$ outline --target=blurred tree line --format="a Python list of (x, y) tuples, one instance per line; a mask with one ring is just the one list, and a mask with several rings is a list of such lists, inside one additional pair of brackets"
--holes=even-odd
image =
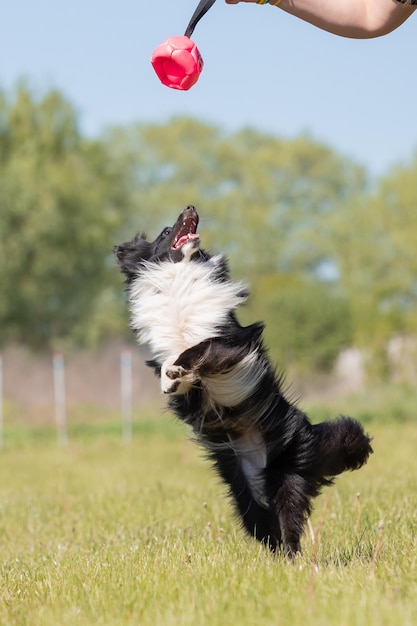
[(191, 119), (175, 119), (163, 124), (111, 129), (98, 139), (89, 139), (80, 132), (77, 114), (70, 102), (55, 90), (38, 98), (23, 85), (12, 96), (0, 91), (0, 344), (17, 341), (36, 348), (95, 344), (129, 332), (122, 283), (111, 252), (113, 244), (132, 238), (137, 231), (147, 230), (152, 238), (188, 204), (196, 204), (201, 216), (200, 230), (206, 249), (228, 253), (234, 277), (248, 281), (253, 296), (241, 317), (245, 323), (258, 318), (267, 322), (266, 338), (274, 360), (297, 369), (328, 370), (342, 347), (356, 344), (382, 354), (387, 340), (396, 333), (416, 333), (417, 307), (417, 158), (408, 166), (398, 167), (387, 177), (372, 184), (363, 168), (330, 148), (306, 136), (286, 140), (249, 129), (229, 134), (214, 126)]

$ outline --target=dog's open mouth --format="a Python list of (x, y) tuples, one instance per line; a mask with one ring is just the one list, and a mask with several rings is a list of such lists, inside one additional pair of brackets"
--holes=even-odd
[(177, 250), (181, 248), (187, 243), (193, 241), (199, 240), (199, 236), (196, 231), (197, 231), (198, 219), (195, 214), (191, 216), (185, 217), (177, 233), (171, 246), (173, 250)]

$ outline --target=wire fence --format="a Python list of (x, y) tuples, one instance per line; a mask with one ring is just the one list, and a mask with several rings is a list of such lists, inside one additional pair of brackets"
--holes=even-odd
[[(103, 347), (95, 353), (77, 352), (46, 354), (34, 354), (23, 347), (7, 347), (0, 356), (0, 449), (17, 423), (21, 427), (47, 426), (55, 428), (57, 445), (66, 447), (72, 429), (79, 425), (89, 425), (98, 420), (118, 421), (120, 435), (127, 444), (133, 440), (134, 416), (145, 408), (149, 417), (149, 406), (163, 405), (158, 382), (153, 372), (145, 364), (146, 354), (136, 347), (125, 346), (120, 341)], [(363, 392), (368, 386), (366, 370), (367, 355), (359, 350), (351, 348), (342, 351), (331, 374), (317, 384), (317, 376), (313, 376), (314, 390), (304, 381), (298, 380), (298, 386), (292, 385), (298, 395), (304, 398), (318, 393), (335, 396)], [(417, 382), (417, 339), (409, 336), (399, 336), (391, 340), (387, 347), (390, 381), (396, 384), (416, 386)]]
[(62, 353), (34, 355), (23, 348), (10, 348), (0, 355), (0, 447), (4, 446), (9, 426), (17, 422), (24, 426), (45, 425), (55, 427), (57, 444), (64, 448), (68, 443), (71, 418), (88, 421), (98, 416), (102, 419), (108, 416), (119, 418), (121, 438), (129, 444), (133, 438), (134, 410), (155, 402), (160, 394), (155, 375), (144, 365), (145, 355), (137, 349), (116, 344), (108, 346), (96, 353), (71, 353), (66, 356)]

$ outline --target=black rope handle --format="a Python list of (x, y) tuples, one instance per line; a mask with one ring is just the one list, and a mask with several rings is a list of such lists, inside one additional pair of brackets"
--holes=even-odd
[(216, 0), (200, 0), (200, 1), (192, 16), (190, 21), (185, 32), (185, 37), (191, 38), (193, 32), (197, 24), (200, 20), (205, 14), (212, 6)]

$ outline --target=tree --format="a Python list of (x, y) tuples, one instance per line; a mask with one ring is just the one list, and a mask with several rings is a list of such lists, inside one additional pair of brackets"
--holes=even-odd
[(279, 367), (301, 371), (318, 372), (327, 371), (331, 369), (337, 356), (344, 347), (351, 345), (352, 333), (350, 310), (347, 300), (335, 292), (332, 285), (299, 276), (274, 274), (261, 276), (253, 287), (247, 308), (242, 317), (244, 321), (263, 320), (266, 324), (265, 335), (266, 343), (273, 359)]
[(0, 101), (0, 281), (2, 288), (0, 311), (1, 342), (22, 341), (30, 345), (41, 346), (72, 335), (75, 327), (81, 328), (91, 315), (97, 303), (98, 296), (112, 281), (109, 265), (106, 260), (110, 254), (114, 235), (121, 225), (126, 193), (123, 177), (99, 142), (84, 139), (78, 130), (76, 114), (70, 104), (57, 92), (51, 92), (37, 100), (23, 85), (11, 102), (3, 94)]
[(134, 221), (137, 229), (146, 228), (155, 232), (188, 204), (195, 204), (202, 214), (206, 246), (227, 252), (245, 275), (274, 271), (314, 273), (323, 260), (324, 243), (329, 232), (329, 217), (346, 198), (365, 191), (367, 183), (364, 170), (325, 146), (306, 137), (289, 141), (248, 129), (228, 136), (218, 128), (193, 120), (180, 118), (163, 125), (137, 126), (129, 129), (113, 131), (107, 138), (109, 145), (117, 145), (118, 153), (128, 167), (137, 212), (128, 225), (131, 233)]
[(415, 334), (417, 330), (417, 257), (414, 249), (417, 238), (417, 156), (409, 167), (405, 166), (398, 167), (389, 175), (381, 180), (372, 196), (358, 198), (333, 216), (332, 255), (340, 271), (340, 285), (351, 304), (356, 344), (373, 349), (374, 355), (385, 353), (388, 339), (397, 333)]
[[(206, 249), (229, 254), (233, 275), (248, 282), (254, 293), (246, 315), (268, 321), (267, 337), (274, 358), (319, 369), (330, 367), (338, 350), (367, 325), (357, 312), (404, 300), (410, 280), (406, 280), (399, 299), (399, 280), (405, 276), (390, 263), (393, 285), (388, 300), (373, 289), (378, 263), (370, 266), (377, 251), (391, 243), (384, 229), (375, 248), (375, 228), (366, 220), (385, 211), (384, 196), (371, 198), (372, 210), (364, 214), (363, 207), (370, 200), (364, 169), (306, 135), (292, 140), (273, 137), (248, 128), (229, 135), (217, 127), (190, 119), (175, 119), (167, 123), (113, 129), (98, 141), (84, 138), (78, 128), (77, 115), (70, 103), (55, 91), (38, 98), (22, 86), (12, 100), (0, 93), (0, 279), (3, 297), (0, 301), (0, 343), (13, 340), (36, 346), (54, 345), (64, 340), (83, 342), (101, 339), (106, 332), (117, 334), (127, 330), (122, 284), (111, 250), (113, 245), (133, 237), (137, 231), (147, 230), (152, 238), (188, 204), (195, 204), (201, 215), (200, 229)], [(395, 180), (385, 183), (396, 205), (401, 191)], [(392, 224), (389, 237), (396, 236), (400, 255), (405, 235)], [(364, 300), (372, 298), (373, 306), (363, 307)], [(409, 207), (414, 200), (402, 198), (403, 205)], [(404, 311), (404, 304), (391, 310)], [(381, 263), (378, 272), (387, 273)]]

